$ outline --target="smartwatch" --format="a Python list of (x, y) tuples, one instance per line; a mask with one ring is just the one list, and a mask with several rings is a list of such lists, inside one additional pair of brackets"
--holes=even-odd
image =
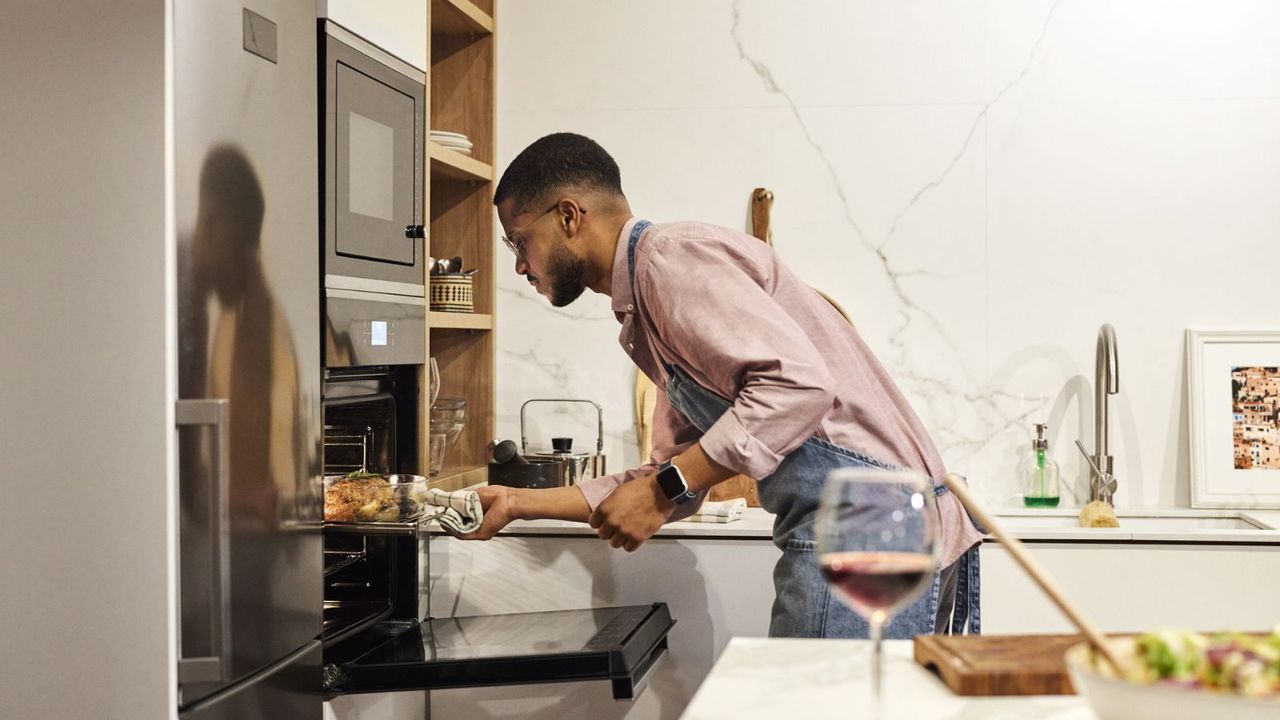
[(660, 466), (657, 476), (657, 481), (659, 486), (666, 498), (678, 506), (688, 502), (697, 497), (697, 493), (690, 490), (681, 470), (672, 461), (668, 460)]

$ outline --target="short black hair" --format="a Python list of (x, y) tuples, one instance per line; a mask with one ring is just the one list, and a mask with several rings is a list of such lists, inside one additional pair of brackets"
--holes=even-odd
[(623, 197), (619, 168), (616, 162), (598, 143), (582, 135), (564, 132), (544, 136), (525, 148), (507, 167), (496, 188), (494, 198), (495, 205), (512, 198), (517, 215), (526, 212), (555, 192), (570, 187), (608, 193)]

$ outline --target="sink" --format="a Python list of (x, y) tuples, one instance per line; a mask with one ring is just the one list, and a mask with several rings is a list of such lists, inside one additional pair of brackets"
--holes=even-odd
[(1273, 530), (1270, 526), (1242, 513), (1222, 512), (1214, 514), (1144, 514), (1140, 512), (1128, 513), (1122, 511), (1118, 513), (1120, 528), (1078, 528), (1078, 514), (1074, 511), (1058, 511), (1054, 514), (1043, 513), (1025, 514), (1012, 513), (999, 515), (999, 520), (1007, 527), (1015, 531), (1089, 530), (1101, 533), (1158, 532), (1174, 533), (1204, 531), (1243, 530)]

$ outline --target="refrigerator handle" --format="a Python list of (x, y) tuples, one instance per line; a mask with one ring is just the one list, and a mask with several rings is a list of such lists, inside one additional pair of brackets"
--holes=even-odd
[(214, 440), (213, 455), (215, 467), (214, 485), (209, 496), (209, 521), (214, 533), (213, 543), (214, 549), (215, 581), (211, 583), (209, 632), (216, 655), (201, 657), (182, 657), (179, 645), (178, 672), (178, 684), (201, 683), (221, 683), (231, 679), (230, 565), (229, 530), (229, 454), (227, 424), (228, 414), (228, 399), (181, 399), (176, 401), (176, 426), (212, 426)]

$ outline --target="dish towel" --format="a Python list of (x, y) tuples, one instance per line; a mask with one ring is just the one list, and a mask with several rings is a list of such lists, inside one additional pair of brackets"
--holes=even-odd
[(732, 500), (714, 502), (710, 501), (704, 502), (699, 510), (687, 519), (696, 522), (727, 523), (741, 519), (748, 502), (743, 498), (736, 498)]
[(424, 521), (434, 520), (447, 530), (459, 534), (468, 534), (476, 531), (481, 525), (483, 518), (482, 506), (478, 493), (467, 490), (448, 492), (435, 488), (430, 488), (424, 500), (427, 504), (438, 508), (435, 513), (425, 516)]

